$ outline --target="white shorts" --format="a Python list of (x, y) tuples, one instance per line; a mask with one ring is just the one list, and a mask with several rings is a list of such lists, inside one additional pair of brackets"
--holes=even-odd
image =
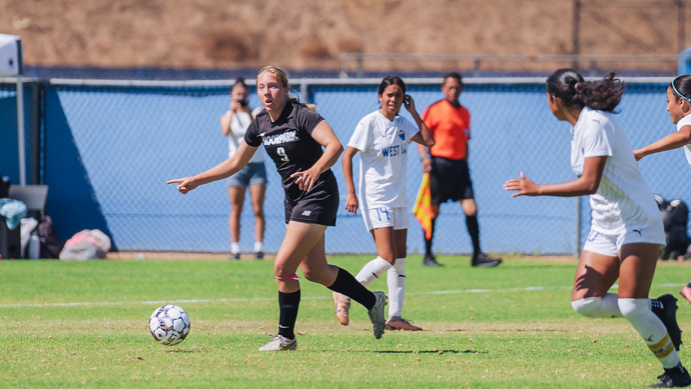
[(647, 243), (665, 245), (666, 241), (662, 220), (652, 226), (645, 228), (627, 228), (627, 232), (616, 235), (609, 235), (591, 230), (582, 250), (612, 257), (617, 257), (622, 246), (627, 244), (638, 243)]
[(367, 209), (362, 209), (362, 214), (366, 229), (370, 231), (376, 228), (391, 227), (395, 230), (408, 229), (410, 224), (407, 208), (403, 207), (398, 208), (378, 207), (377, 208)]

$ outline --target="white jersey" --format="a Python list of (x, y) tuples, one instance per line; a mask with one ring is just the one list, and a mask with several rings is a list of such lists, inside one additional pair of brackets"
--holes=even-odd
[[(687, 115), (677, 122), (677, 131), (681, 130), (682, 127), (687, 125), (691, 125), (691, 115)], [(691, 168), (691, 144), (687, 144), (684, 148), (685, 155), (688, 162)]]
[(608, 156), (598, 190), (590, 196), (590, 204), (592, 212), (592, 221), (591, 230), (609, 235), (621, 234), (633, 228), (646, 228), (661, 221), (661, 214), (650, 190), (639, 171), (629, 141), (610, 113), (599, 111), (584, 107), (575, 126), (572, 127), (571, 160), (572, 168), (579, 178), (582, 174), (585, 157)]
[[(237, 112), (232, 115), (230, 126), (230, 130), (231, 130), (227, 136), (228, 140), (228, 147), (229, 149), (228, 158), (231, 158), (237, 151), (239, 143), (244, 141), (245, 134), (249, 126), (253, 119), (247, 112)], [(248, 163), (264, 163), (264, 151), (259, 147)], [(262, 110), (258, 108), (253, 111), (253, 117)], [(226, 111), (226, 115), (230, 115), (230, 111)]]
[(410, 143), (413, 136), (419, 132), (418, 128), (408, 120), (398, 115), (392, 122), (377, 110), (363, 117), (357, 125), (348, 145), (359, 150), (361, 155), (358, 197), (362, 208), (371, 209), (377, 207), (407, 207), (406, 185), (407, 177), (407, 147)]

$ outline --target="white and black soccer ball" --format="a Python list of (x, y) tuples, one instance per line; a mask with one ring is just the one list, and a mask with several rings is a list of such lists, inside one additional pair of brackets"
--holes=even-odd
[(180, 343), (188, 336), (191, 326), (190, 319), (186, 312), (180, 306), (169, 304), (160, 307), (155, 310), (151, 316), (149, 324), (150, 328), (150, 332), (154, 339), (164, 345), (172, 346)]

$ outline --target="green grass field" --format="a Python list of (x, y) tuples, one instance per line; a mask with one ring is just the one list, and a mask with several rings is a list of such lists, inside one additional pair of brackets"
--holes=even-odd
[[(356, 388), (619, 388), (646, 387), (663, 369), (628, 323), (622, 319), (586, 319), (572, 312), (569, 301), (576, 261), (548, 261), (540, 258), (510, 257), (497, 269), (471, 269), (467, 257), (439, 257), (445, 268), (422, 268), (419, 255), (410, 257), (407, 269), (407, 292), (404, 316), (425, 329), (415, 333), (387, 332), (381, 340), (374, 339), (365, 309), (354, 303), (351, 312), (351, 326), (343, 327), (335, 320), (329, 289), (302, 280), (303, 298), (298, 319), (298, 351), (271, 353), (257, 351), (277, 329), (278, 311), (272, 261), (186, 260), (118, 260), (80, 262), (38, 261), (0, 261), (0, 319), (2, 323), (0, 337), (2, 387), (27, 388), (45, 387), (248, 388)], [(159, 346), (148, 333), (148, 318), (155, 308), (169, 302), (182, 306), (191, 317), (192, 331), (184, 342), (174, 347)], [(681, 328), (691, 332), (691, 306), (677, 292), (691, 278), (691, 265), (676, 262), (659, 264), (651, 296), (670, 293), (680, 298), (678, 316)], [(355, 273), (370, 257), (340, 255), (329, 260)], [(683, 362), (691, 365), (686, 342), (679, 351)], [(383, 278), (373, 285), (373, 289), (387, 290)]]

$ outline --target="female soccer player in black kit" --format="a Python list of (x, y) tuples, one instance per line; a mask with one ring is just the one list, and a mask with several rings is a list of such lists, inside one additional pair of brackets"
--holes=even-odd
[(326, 263), (324, 234), (327, 226), (335, 226), (339, 197), (337, 182), (330, 168), (337, 162), (343, 148), (330, 126), (320, 115), (289, 96), (290, 88), (287, 75), (282, 69), (274, 66), (267, 66), (259, 71), (257, 79), (257, 92), (264, 109), (256, 117), (245, 134), (245, 140), (231, 158), (196, 176), (170, 180), (167, 184), (176, 183), (179, 191), (184, 194), (200, 185), (226, 178), (243, 168), (262, 143), (275, 164), (282, 179), (285, 195), (285, 220), (287, 225), (286, 234), (275, 259), (274, 270), (278, 285), (280, 314), (278, 336), (258, 350), (265, 351), (294, 350), (297, 346), (294, 331), (300, 300), (300, 287), (296, 271), (299, 265), (306, 280), (321, 284), (336, 292), (346, 295), (366, 307), (374, 329), (374, 336), (378, 339), (382, 336), (385, 326), (384, 310), (387, 298), (384, 292), (370, 292), (345, 270)]

